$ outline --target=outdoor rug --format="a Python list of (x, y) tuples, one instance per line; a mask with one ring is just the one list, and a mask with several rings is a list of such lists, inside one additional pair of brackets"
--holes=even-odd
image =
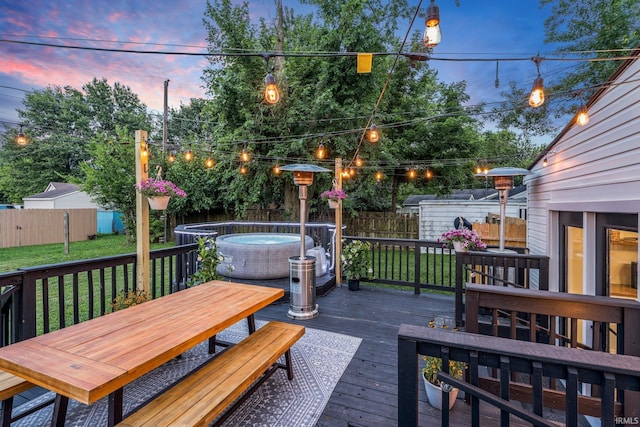
[[(307, 327), (305, 334), (291, 349), (294, 377), (293, 381), (287, 380), (285, 369), (279, 369), (245, 402), (225, 421), (224, 426), (314, 426), (321, 415), (336, 385), (360, 344), (360, 338), (313, 329)], [(207, 342), (203, 342), (182, 355), (180, 359), (174, 359), (124, 388), (124, 414), (128, 413), (211, 357), (207, 352)], [(65, 426), (81, 427), (107, 426), (107, 397), (93, 404), (89, 406), (70, 400)], [(53, 405), (49, 406), (16, 422), (11, 426), (30, 427), (41, 427), (50, 423)], [(237, 342), (247, 335), (247, 321), (243, 320), (217, 335), (219, 340)], [(18, 414), (24, 410), (52, 397), (53, 393), (49, 392), (15, 409), (14, 414)], [(258, 328), (265, 323), (257, 321)]]

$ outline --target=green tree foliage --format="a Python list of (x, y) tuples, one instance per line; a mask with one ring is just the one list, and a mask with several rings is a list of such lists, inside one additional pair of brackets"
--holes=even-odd
[(29, 140), (28, 146), (18, 147), (12, 143), (12, 132), (5, 133), (0, 164), (0, 189), (12, 202), (20, 202), (23, 197), (44, 191), (50, 181), (82, 182), (84, 178), (83, 164), (91, 159), (90, 144), (97, 143), (98, 138), (103, 141), (115, 141), (119, 136), (117, 129), (120, 125), (124, 129), (149, 129), (151, 122), (146, 112), (146, 108), (129, 88), (118, 83), (110, 86), (105, 79), (95, 79), (83, 86), (83, 92), (73, 88), (55, 86), (26, 94), (23, 104), (25, 108), (17, 111)]

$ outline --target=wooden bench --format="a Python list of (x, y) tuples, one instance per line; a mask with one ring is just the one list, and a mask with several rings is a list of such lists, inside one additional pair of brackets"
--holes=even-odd
[[(14, 396), (35, 386), (35, 385), (19, 377), (4, 371), (0, 371), (0, 401), (2, 402), (1, 415), (1, 425), (4, 427), (10, 426), (12, 419), (12, 414), (13, 400)], [(30, 413), (35, 411), (29, 411)]]
[[(223, 351), (214, 359), (195, 371), (148, 403), (132, 413), (118, 425), (123, 426), (206, 426), (229, 407), (228, 416), (244, 399), (230, 405), (248, 389), (247, 396), (252, 392), (278, 368), (286, 368), (289, 380), (293, 379), (290, 351), (291, 346), (306, 332), (304, 326), (272, 321), (262, 327), (239, 343)], [(278, 359), (285, 354), (286, 365), (279, 364)], [(227, 418), (223, 415), (219, 422)]]

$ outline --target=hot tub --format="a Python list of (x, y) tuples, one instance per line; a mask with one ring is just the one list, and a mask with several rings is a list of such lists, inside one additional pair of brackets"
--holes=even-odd
[[(300, 256), (300, 235), (287, 233), (245, 233), (241, 234), (230, 234), (218, 236), (216, 240), (218, 253), (225, 258), (217, 267), (217, 272), (223, 276), (242, 279), (272, 279), (289, 277), (289, 257)], [(311, 249), (314, 245), (313, 239), (309, 236), (305, 236), (305, 254), (307, 249)], [(233, 272), (228, 266), (233, 265)]]

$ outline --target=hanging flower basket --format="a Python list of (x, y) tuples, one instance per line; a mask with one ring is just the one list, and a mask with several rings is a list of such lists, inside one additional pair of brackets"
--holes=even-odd
[(340, 190), (333, 188), (330, 190), (328, 190), (320, 194), (321, 200), (327, 200), (331, 209), (337, 209), (339, 205), (339, 200), (344, 200), (348, 195), (342, 190)]
[(147, 198), (150, 208), (150, 209), (155, 210), (164, 210), (167, 208), (170, 198), (169, 196), (152, 196)]
[(159, 177), (155, 178), (149, 178), (140, 183), (135, 185), (136, 190), (147, 198), (151, 209), (154, 210), (164, 210), (167, 208), (170, 197), (178, 197), (182, 198), (187, 196), (186, 193), (172, 182), (167, 180), (164, 180)]
[(330, 208), (333, 209), (337, 209), (339, 205), (339, 202), (336, 200), (334, 200), (328, 199), (328, 203)]

